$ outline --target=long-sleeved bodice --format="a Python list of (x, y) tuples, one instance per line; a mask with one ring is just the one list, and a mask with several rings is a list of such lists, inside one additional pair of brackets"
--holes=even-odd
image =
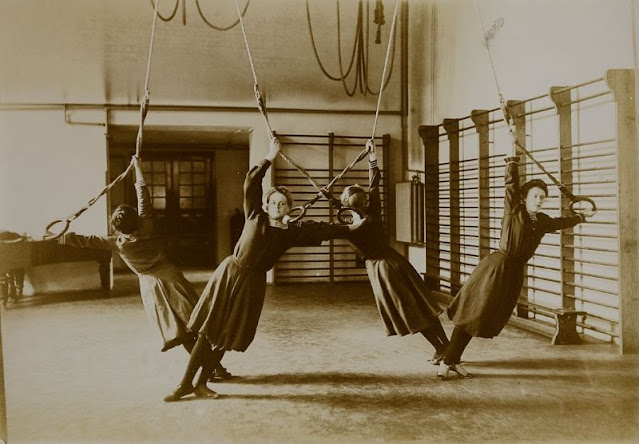
[(369, 187), (368, 204), (366, 210), (366, 221), (360, 228), (348, 234), (347, 240), (351, 246), (359, 256), (366, 260), (371, 259), (380, 259), (386, 256), (391, 248), (388, 244), (388, 239), (383, 227), (379, 185), (381, 178), (381, 174), (378, 166), (371, 166), (369, 169)]
[(505, 173), (505, 205), (500, 240), (499, 249), (512, 258), (518, 259), (525, 263), (533, 256), (543, 237), (547, 233), (572, 227), (584, 220), (578, 215), (563, 217), (553, 218), (543, 213), (537, 213), (537, 221), (532, 220), (527, 211), (520, 192), (517, 157), (513, 160), (508, 162)]
[(325, 240), (337, 237), (345, 237), (348, 232), (348, 227), (331, 224), (308, 221), (288, 224), (287, 229), (270, 226), (268, 216), (262, 208), (262, 180), (271, 163), (266, 159), (250, 170), (247, 174), (244, 186), (244, 204), (245, 224), (239, 240), (236, 245), (233, 255), (243, 266), (256, 271), (265, 272), (271, 269), (286, 250), (294, 246), (303, 245), (318, 245)]
[(85, 248), (107, 249), (119, 253), (126, 264), (138, 275), (152, 272), (166, 266), (171, 266), (164, 252), (164, 242), (155, 235), (152, 214), (152, 206), (150, 194), (144, 182), (136, 182), (136, 189), (138, 204), (138, 212), (140, 223), (138, 230), (132, 234), (120, 234), (116, 236), (86, 236), (73, 233), (68, 233), (60, 238), (60, 243)]

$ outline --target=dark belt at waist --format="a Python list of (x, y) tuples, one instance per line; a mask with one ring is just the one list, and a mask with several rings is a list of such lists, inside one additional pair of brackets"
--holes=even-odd
[(266, 273), (267, 270), (260, 269), (250, 264), (248, 264), (242, 261), (238, 258), (236, 256), (232, 255), (233, 256), (230, 256), (234, 263), (240, 268), (246, 271), (254, 273)]

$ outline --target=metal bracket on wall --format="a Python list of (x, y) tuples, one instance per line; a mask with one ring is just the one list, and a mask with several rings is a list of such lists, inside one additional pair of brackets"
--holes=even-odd
[(106, 122), (88, 122), (74, 121), (70, 120), (68, 112), (67, 105), (63, 105), (64, 119), (66, 124), (73, 125), (98, 126), (105, 127), (106, 127)]

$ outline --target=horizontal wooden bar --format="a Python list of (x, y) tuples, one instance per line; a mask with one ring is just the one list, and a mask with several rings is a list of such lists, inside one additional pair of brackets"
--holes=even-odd
[(568, 106), (579, 103), (584, 101), (591, 100), (595, 98), (611, 94), (613, 93), (610, 91), (603, 91), (605, 92), (596, 93), (587, 96), (559, 105), (563, 107)]

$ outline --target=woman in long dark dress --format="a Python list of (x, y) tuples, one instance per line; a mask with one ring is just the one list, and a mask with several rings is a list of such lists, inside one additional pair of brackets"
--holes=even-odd
[[(150, 323), (156, 326), (163, 345), (162, 352), (182, 344), (190, 354), (195, 344), (195, 335), (186, 327), (198, 298), (196, 291), (184, 276), (182, 272), (169, 261), (164, 252), (164, 242), (156, 235), (153, 222), (151, 197), (146, 186), (138, 158), (134, 156), (132, 160), (136, 176), (137, 210), (129, 205), (120, 205), (111, 215), (111, 223), (117, 234), (110, 236), (86, 236), (73, 233), (68, 233), (59, 238), (59, 243), (84, 248), (106, 249), (118, 253), (130, 269), (138, 276), (141, 296), (145, 312)], [(206, 378), (211, 375), (203, 375), (197, 392), (206, 393)], [(221, 375), (228, 374), (221, 365), (213, 371), (218, 371)]]
[[(441, 360), (448, 344), (448, 340), (438, 317), (442, 310), (421, 277), (406, 258), (389, 246), (382, 222), (379, 184), (381, 176), (377, 163), (374, 142), (370, 140), (366, 143), (369, 150), (369, 177), (368, 206), (366, 202), (366, 192), (362, 187), (355, 185), (346, 188), (341, 197), (342, 205), (356, 209), (366, 216), (366, 223), (359, 229), (349, 234), (347, 240), (357, 254), (365, 260), (367, 272), (373, 291), (378, 310), (386, 329), (387, 335), (398, 335), (403, 336), (420, 332), (435, 348), (435, 354), (429, 362), (437, 363)], [(352, 217), (359, 219), (359, 215), (355, 212)]]
[[(244, 185), (244, 203), (245, 225), (233, 254), (225, 259), (215, 270), (192, 313), (188, 327), (199, 336), (181, 383), (164, 400), (168, 402), (175, 401), (193, 392), (192, 382), (197, 372), (201, 367), (205, 373), (220, 360), (226, 351), (245, 351), (254, 339), (264, 301), (266, 285), (266, 273), (289, 248), (298, 245), (319, 245), (322, 241), (337, 237), (345, 237), (349, 231), (357, 228), (362, 223), (343, 226), (308, 221), (288, 224), (286, 221), (293, 203), (291, 193), (284, 187), (273, 187), (264, 197), (264, 210), (262, 206), (262, 181), (266, 172), (279, 152), (281, 146), (277, 140), (273, 140), (268, 154), (265, 159), (248, 172)], [(210, 351), (212, 344), (215, 350)]]
[(532, 256), (546, 233), (569, 228), (586, 221), (586, 216), (592, 216), (594, 211), (572, 216), (553, 218), (543, 213), (539, 212), (548, 193), (547, 185), (540, 179), (530, 180), (520, 187), (519, 182), (518, 157), (507, 157), (505, 176), (505, 203), (499, 249), (481, 260), (447, 308), (448, 315), (455, 325), (447, 352), (437, 374), (439, 379), (447, 379), (451, 370), (468, 379), (473, 376), (460, 364), (462, 354), (472, 337), (492, 338), (498, 335), (507, 323), (515, 307), (523, 285), (526, 264)]

